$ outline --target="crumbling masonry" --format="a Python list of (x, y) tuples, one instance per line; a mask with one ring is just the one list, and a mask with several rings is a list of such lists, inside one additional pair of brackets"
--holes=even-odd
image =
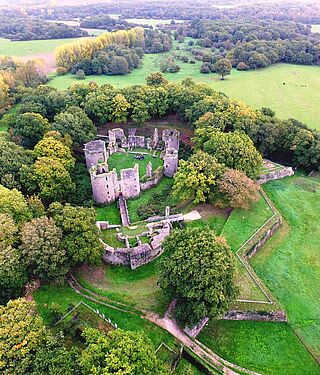
[[(166, 129), (162, 131), (162, 139), (160, 142), (158, 128), (154, 130), (152, 137), (148, 138), (142, 136), (136, 135), (136, 129), (128, 129), (128, 137), (120, 127), (109, 131), (105, 141), (99, 140), (95, 140), (86, 144), (84, 149), (86, 161), (86, 166), (90, 173), (93, 196), (94, 201), (100, 204), (110, 203), (118, 199), (120, 193), (125, 199), (138, 197), (141, 191), (148, 189), (156, 185), (160, 180), (162, 176), (172, 177), (176, 172), (178, 167), (179, 133), (176, 129)], [(121, 169), (119, 179), (115, 170), (110, 170), (107, 163), (109, 156), (117, 152), (124, 152), (138, 148), (145, 148), (151, 151), (160, 149), (164, 164), (160, 174), (153, 172), (151, 163), (147, 164), (146, 173), (147, 181), (141, 182), (139, 178), (139, 166), (137, 163), (133, 168)]]

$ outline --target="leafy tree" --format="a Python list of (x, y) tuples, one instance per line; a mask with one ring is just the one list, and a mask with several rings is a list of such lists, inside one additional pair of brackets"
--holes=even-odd
[(10, 190), (1, 185), (0, 186), (0, 213), (8, 214), (13, 218), (15, 222), (20, 222), (25, 221), (31, 218), (31, 214), (27, 204), (27, 202), (22, 193), (15, 189)]
[(20, 167), (24, 164), (29, 165), (32, 163), (32, 159), (30, 151), (26, 150), (20, 146), (10, 141), (0, 140), (0, 181), (4, 182), (3, 178), (8, 175), (12, 176), (13, 181), (18, 182), (18, 174)]
[(48, 120), (43, 117), (38, 113), (24, 113), (17, 116), (15, 125), (14, 130), (14, 135), (22, 138), (22, 142), (24, 146), (30, 147), (34, 146), (43, 136), (50, 128), (50, 124), (49, 124)]
[(130, 105), (126, 99), (122, 94), (118, 94), (113, 98), (112, 109), (112, 116), (111, 120), (116, 123), (127, 122), (128, 112)]
[(130, 72), (129, 65), (125, 57), (121, 56), (114, 56), (111, 61), (110, 66), (110, 70), (112, 74), (117, 75), (125, 75), (129, 73)]
[(6, 303), (9, 299), (17, 296), (20, 292), (26, 281), (26, 274), (21, 257), (20, 252), (15, 248), (18, 238), (18, 227), (10, 216), (5, 214), (0, 214), (0, 304)]
[(81, 364), (85, 373), (98, 375), (107, 374), (119, 374), (145, 375), (153, 374), (164, 375), (169, 373), (158, 361), (154, 352), (154, 348), (149, 338), (139, 332), (122, 331), (120, 329), (109, 332), (107, 336), (104, 335), (97, 330), (88, 327), (84, 332), (84, 336), (86, 341), (86, 347), (82, 352)]
[(86, 98), (84, 106), (85, 111), (89, 117), (100, 124), (102, 124), (111, 119), (112, 109), (112, 102), (115, 95), (111, 86), (104, 85), (104, 87), (100, 87), (100, 89), (96, 91), (89, 93)]
[(234, 300), (237, 293), (237, 289), (233, 283), (233, 279), (235, 270), (234, 257), (229, 247), (224, 238), (220, 237), (216, 237), (213, 231), (206, 228), (187, 228), (183, 230), (174, 230), (164, 242), (163, 247), (168, 256), (161, 259), (159, 265), (159, 284), (164, 293), (170, 298), (177, 300), (177, 304), (174, 312), (176, 317), (181, 323), (185, 324), (193, 325), (199, 322), (202, 318), (207, 317), (215, 318), (226, 312), (230, 305)]
[(259, 200), (259, 189), (258, 184), (249, 178), (242, 172), (231, 169), (227, 169), (218, 181), (218, 186), (219, 192), (223, 195), (220, 201), (220, 205), (235, 208), (239, 208), (248, 209), (252, 203)]
[(180, 160), (178, 170), (174, 176), (173, 194), (183, 200), (192, 198), (194, 203), (205, 202), (213, 195), (213, 190), (217, 183), (217, 181), (223, 173), (224, 167), (216, 161), (214, 157), (202, 151), (198, 151), (192, 155), (188, 161)]
[[(5, 303), (10, 299), (17, 297), (20, 293), (22, 291), (23, 287), (27, 281), (27, 275), (20, 252), (17, 248), (0, 240), (0, 309), (1, 309), (1, 304)], [(0, 348), (0, 372), (2, 367), (1, 345)], [(0, 333), (1, 331), (1, 310), (0, 311)], [(1, 332), (0, 335), (1, 338)]]
[(35, 302), (31, 301), (28, 302), (24, 299), (10, 300), (6, 306), (0, 306), (0, 372), (6, 373), (25, 374), (31, 369), (33, 360), (39, 348), (44, 347), (48, 341), (49, 333), (45, 327), (42, 320), (37, 314)]
[(148, 86), (157, 86), (164, 85), (168, 84), (168, 82), (160, 72), (155, 72), (157, 73), (150, 73), (146, 78), (146, 82)]
[(224, 133), (218, 130), (213, 130), (209, 136), (209, 140), (203, 143), (203, 147), (204, 151), (215, 157), (218, 162), (225, 165), (228, 168), (236, 169), (245, 173), (249, 178), (255, 178), (259, 175), (262, 162), (262, 158), (261, 156), (254, 146), (252, 140), (246, 135), (238, 132), (228, 133)]
[(53, 132), (48, 132), (44, 137), (34, 148), (33, 153), (36, 158), (42, 157), (46, 157), (60, 161), (63, 166), (69, 171), (73, 168), (75, 164), (75, 160), (72, 154), (70, 147), (69, 147), (59, 140), (59, 135), (54, 136)]
[(221, 76), (221, 80), (223, 80), (225, 76), (230, 75), (232, 68), (232, 66), (229, 60), (227, 59), (220, 59), (214, 64), (213, 69), (214, 71)]
[(60, 248), (60, 244), (62, 239), (62, 232), (60, 228), (56, 226), (53, 220), (44, 216), (32, 220), (21, 227), (21, 250), (24, 261), (30, 273), (34, 276), (44, 280), (49, 280), (65, 274), (68, 269), (66, 265), (67, 257), (64, 249)]
[(61, 133), (62, 135), (69, 134), (71, 138), (76, 146), (80, 146), (94, 138), (96, 134), (96, 130), (92, 122), (81, 108), (73, 106), (70, 106), (66, 111), (62, 112), (55, 116), (54, 121), (53, 128)]
[(103, 252), (103, 248), (99, 240), (99, 233), (95, 223), (96, 222), (95, 211), (93, 208), (74, 207), (69, 204), (63, 205), (60, 203), (54, 203), (49, 206), (48, 214), (54, 219), (57, 226), (62, 229), (63, 237), (61, 244), (61, 248), (64, 249), (69, 258), (69, 263), (71, 266), (87, 262), (93, 264), (100, 263)]
[(73, 192), (74, 186), (69, 173), (60, 160), (47, 157), (39, 157), (32, 167), (22, 167), (20, 171), (21, 180), (24, 186), (28, 191), (30, 193), (38, 193), (39, 197), (46, 202), (61, 201), (66, 200), (71, 193)]

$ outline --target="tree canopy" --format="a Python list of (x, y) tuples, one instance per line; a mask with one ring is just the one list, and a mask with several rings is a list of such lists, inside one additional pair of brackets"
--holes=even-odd
[(225, 239), (221, 237), (216, 237), (213, 231), (206, 228), (187, 228), (183, 230), (174, 230), (166, 239), (163, 246), (166, 256), (160, 260), (159, 267), (159, 284), (161, 288), (168, 297), (177, 300), (177, 304), (175, 310), (175, 314), (179, 321), (191, 325), (195, 324), (204, 317), (218, 317), (226, 311), (234, 299), (237, 293), (237, 289), (233, 283), (233, 279), (235, 270), (234, 257)]

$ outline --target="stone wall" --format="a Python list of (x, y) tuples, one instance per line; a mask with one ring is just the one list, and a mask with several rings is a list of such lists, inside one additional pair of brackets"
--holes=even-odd
[(280, 322), (287, 322), (287, 318), (284, 311), (283, 310), (277, 311), (272, 311), (268, 312), (262, 311), (245, 311), (231, 310), (222, 317), (223, 320), (246, 320), (257, 321)]
[(168, 177), (173, 177), (176, 172), (177, 172), (178, 166), (178, 150), (173, 148), (169, 148), (168, 150), (167, 148), (163, 159), (164, 161), (164, 175)]
[(273, 224), (271, 228), (269, 228), (262, 238), (256, 243), (246, 252), (245, 256), (246, 258), (250, 258), (254, 255), (262, 248), (269, 238), (271, 238), (281, 225), (282, 224), (282, 220), (280, 216), (279, 216), (278, 220)]
[(159, 172), (155, 171), (154, 176), (150, 178), (146, 181), (144, 182), (140, 182), (140, 187), (141, 191), (147, 190), (157, 185), (162, 178), (163, 176), (163, 168), (161, 168), (161, 169)]
[(259, 177), (257, 181), (259, 184), (263, 184), (269, 181), (281, 179), (286, 177), (294, 175), (294, 171), (293, 171), (292, 167), (284, 167), (281, 169), (272, 171), (268, 173), (264, 174)]
[(88, 170), (93, 166), (95, 167), (97, 166), (99, 162), (106, 162), (107, 158), (107, 154), (106, 149), (105, 142), (100, 140), (95, 140), (84, 145), (84, 150), (86, 162), (86, 166)]
[(150, 262), (159, 256), (163, 252), (162, 243), (165, 238), (169, 235), (172, 227), (169, 222), (164, 221), (160, 223), (154, 223), (148, 224), (148, 235), (151, 235), (150, 243), (144, 244), (140, 244), (132, 248), (128, 246), (124, 248), (113, 248), (100, 239), (101, 243), (104, 245), (105, 251), (103, 258), (104, 261), (111, 264), (127, 266), (133, 269)]
[(205, 317), (197, 323), (194, 327), (190, 328), (186, 326), (184, 329), (184, 332), (188, 334), (190, 337), (195, 338), (201, 331), (207, 323), (209, 320), (209, 318), (207, 317)]

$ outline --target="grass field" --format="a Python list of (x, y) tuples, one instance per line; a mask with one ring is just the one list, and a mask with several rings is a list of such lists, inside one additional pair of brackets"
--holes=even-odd
[(26, 56), (38, 54), (53, 53), (55, 48), (63, 44), (77, 40), (81, 38), (58, 39), (42, 40), (20, 41), (11, 41), (7, 39), (0, 38), (0, 55), (15, 56)]
[(265, 190), (279, 210), (286, 222), (282, 229), (272, 237), (259, 253), (252, 260), (253, 267), (285, 309), (288, 315), (289, 323), (320, 362), (320, 303), (320, 254), (319, 250), (320, 238), (320, 223), (319, 219), (320, 205), (320, 181), (299, 175), (291, 177), (266, 184)]
[(320, 374), (320, 370), (315, 361), (301, 343), (299, 339), (288, 325), (284, 323), (254, 322), (252, 321), (211, 321), (198, 336), (198, 340), (210, 348), (225, 359), (244, 367), (266, 375), (313, 375)]
[(101, 207), (95, 207), (96, 213), (96, 220), (99, 221), (109, 221), (111, 225), (112, 224), (121, 224), (121, 221), (116, 201), (112, 203)]
[(122, 302), (130, 305), (134, 307), (164, 313), (167, 305), (162, 302), (160, 289), (157, 285), (157, 267), (160, 257), (153, 262), (142, 266), (134, 270), (125, 267), (109, 265), (104, 265), (100, 267), (89, 267), (81, 268), (78, 273), (78, 278), (82, 285), (100, 294), (113, 299), (118, 302)]

